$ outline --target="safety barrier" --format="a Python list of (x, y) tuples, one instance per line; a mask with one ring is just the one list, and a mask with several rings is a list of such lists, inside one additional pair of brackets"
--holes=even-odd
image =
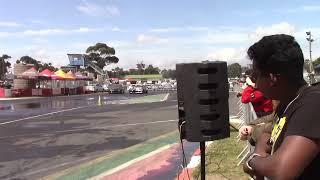
[[(239, 111), (238, 115), (240, 116), (240, 123), (238, 127), (239, 128), (252, 122), (257, 119), (257, 116), (251, 103), (245, 104), (243, 104), (239, 99), (239, 102), (237, 103), (239, 106)], [(248, 156), (249, 154), (253, 152), (254, 148), (247, 140), (247, 144), (245, 148), (241, 151), (237, 157), (237, 159), (241, 158), (238, 163), (237, 165), (239, 166)], [(240, 141), (240, 136), (238, 136), (239, 138), (237, 141), (238, 142)]]

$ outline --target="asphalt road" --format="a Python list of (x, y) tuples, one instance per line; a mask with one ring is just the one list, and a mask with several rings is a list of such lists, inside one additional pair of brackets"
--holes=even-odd
[[(11, 101), (0, 102), (0, 179), (37, 179), (68, 167), (93, 159), (109, 152), (125, 148), (145, 141), (172, 131), (177, 129), (177, 110), (176, 93), (171, 93), (167, 101), (154, 103), (142, 104), (113, 104), (107, 103), (120, 100), (134, 98), (142, 95), (122, 95), (112, 94), (114, 95), (101, 94), (100, 97), (104, 105), (97, 107), (98, 95), (61, 97), (26, 100)], [(230, 102), (230, 116), (235, 115), (238, 111), (235, 104), (237, 100), (233, 93), (230, 93), (229, 104)]]

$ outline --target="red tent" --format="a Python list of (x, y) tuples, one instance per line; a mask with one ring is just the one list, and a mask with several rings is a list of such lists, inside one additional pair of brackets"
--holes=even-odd
[(53, 72), (48, 69), (46, 69), (44, 70), (37, 75), (41, 78), (51, 78), (52, 75), (54, 75), (54, 72)]

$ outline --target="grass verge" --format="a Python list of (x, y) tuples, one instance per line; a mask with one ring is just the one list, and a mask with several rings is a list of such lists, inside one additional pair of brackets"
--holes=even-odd
[[(248, 176), (244, 173), (241, 166), (237, 166), (239, 159), (236, 159), (238, 154), (240, 153), (245, 146), (245, 142), (241, 141), (242, 142), (237, 142), (237, 138), (238, 132), (230, 128), (230, 138), (214, 141), (211, 145), (207, 150), (206, 155), (206, 179), (211, 180), (222, 180), (226, 179), (239, 180), (247, 180)], [(194, 179), (200, 179), (200, 165), (193, 171), (192, 175)]]

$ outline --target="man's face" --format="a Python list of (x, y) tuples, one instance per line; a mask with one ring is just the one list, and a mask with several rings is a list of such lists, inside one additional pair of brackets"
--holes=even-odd
[(262, 91), (265, 96), (272, 98), (273, 94), (273, 87), (272, 89), (270, 79), (268, 75), (264, 73), (262, 73), (256, 65), (254, 61), (253, 64), (253, 70), (252, 79), (255, 83), (256, 87), (261, 91)]

